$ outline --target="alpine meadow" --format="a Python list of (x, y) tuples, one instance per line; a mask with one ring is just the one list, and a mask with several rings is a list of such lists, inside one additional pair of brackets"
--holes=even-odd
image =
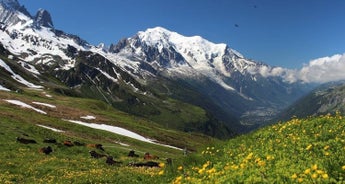
[[(90, 183), (126, 183), (175, 184), (280, 183), (345, 183), (345, 77), (343, 71), (345, 56), (340, 54), (313, 60), (300, 70), (274, 66), (248, 58), (225, 43), (214, 43), (200, 36), (185, 36), (161, 26), (153, 26), (115, 43), (94, 45), (79, 36), (54, 27), (53, 16), (46, 10), (40, 8), (34, 16), (16, 0), (0, 0), (0, 183), (8, 184), (25, 183), (41, 184)], [(241, 29), (247, 25), (236, 23), (233, 29)], [(255, 4), (250, 6), (253, 11), (263, 7)]]

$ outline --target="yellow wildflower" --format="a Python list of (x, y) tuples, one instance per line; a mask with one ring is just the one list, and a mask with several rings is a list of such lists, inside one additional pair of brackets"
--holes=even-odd
[(253, 153), (251, 151), (251, 154), (250, 152), (246, 158), (248, 160), (252, 159)]
[(173, 183), (176, 184), (180, 184), (182, 179), (182, 176), (180, 176), (176, 178), (175, 179)]
[(163, 175), (164, 174), (164, 170), (162, 170), (157, 174), (159, 175)]
[(316, 173), (322, 175), (320, 174), (324, 174), (324, 171), (320, 170), (316, 170)]
[(265, 162), (265, 161), (260, 161), (259, 160), (258, 165), (262, 167), (263, 165), (264, 167), (266, 163)]
[(205, 168), (209, 166), (210, 165), (210, 161), (207, 161), (203, 166), (203, 168)]
[(298, 177), (296, 173), (291, 176), (292, 179), (296, 179)]
[(311, 168), (310, 170), (309, 168), (305, 170), (304, 173), (305, 174), (310, 174)]
[(331, 146), (327, 145), (324, 147), (324, 150), (328, 150), (330, 147)]
[(266, 158), (268, 161), (271, 160), (275, 159), (274, 158), (273, 156), (269, 155), (267, 155)]
[(204, 168), (200, 169), (199, 169), (198, 173), (201, 174), (203, 174), (205, 170)]
[(310, 150), (312, 148), (312, 144), (311, 144), (307, 146), (306, 149), (306, 150)]
[(255, 161), (257, 163), (261, 161), (261, 158), (256, 158)]
[(317, 170), (318, 168), (317, 164), (314, 164), (312, 167), (313, 170)]
[(312, 178), (315, 179), (319, 176), (315, 173), (313, 175), (312, 173)]
[(240, 168), (244, 168), (246, 165), (243, 163), (241, 163), (240, 166)]
[(328, 179), (328, 174), (326, 173), (324, 174), (322, 174), (322, 178), (327, 179)]
[(163, 168), (165, 165), (165, 163), (161, 162), (160, 164), (159, 162), (159, 167)]
[(214, 168), (212, 168), (208, 170), (207, 173), (211, 174), (216, 172), (216, 169)]
[(239, 166), (235, 165), (234, 165), (230, 167), (234, 170), (235, 170), (239, 168)]
[(345, 165), (341, 167), (343, 168), (341, 169), (345, 170)]
[(180, 172), (183, 168), (183, 166), (180, 166), (177, 168)]
[(298, 182), (300, 183), (303, 182), (303, 178), (298, 178)]

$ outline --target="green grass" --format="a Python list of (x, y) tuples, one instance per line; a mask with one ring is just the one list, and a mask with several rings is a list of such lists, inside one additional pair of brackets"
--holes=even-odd
[[(21, 94), (10, 92), (0, 92), (0, 145), (2, 149), (0, 153), (0, 183), (345, 183), (345, 118), (339, 114), (301, 119), (294, 119), (265, 127), (251, 133), (222, 142), (203, 135), (180, 132), (175, 130), (169, 130), (157, 123), (119, 111), (101, 101), (82, 98), (67, 97), (48, 91), (53, 97), (48, 99), (42, 91), (24, 90)], [(111, 133), (82, 126), (65, 121), (62, 119), (77, 119), (85, 115), (96, 115), (96, 122), (119, 126), (174, 146), (185, 147), (196, 152), (183, 157), (182, 151), (143, 142)], [(113, 156), (115, 160), (123, 162), (122, 164), (111, 166), (107, 165), (104, 158), (98, 159), (91, 158), (88, 151), (93, 149), (83, 146), (65, 147), (60, 143), (64, 140), (69, 140), (87, 143), (100, 143), (104, 145), (106, 154)], [(142, 157), (146, 151), (160, 156), (159, 163), (165, 163), (165, 158), (173, 158), (173, 164), (158, 168), (135, 168), (126, 166), (131, 162), (143, 162)], [(46, 111), (47, 115), (42, 114), (7, 103), (3, 99), (17, 99)], [(39, 154), (38, 149), (49, 144), (41, 142), (46, 137), (56, 138), (59, 144), (51, 144), (53, 151), (50, 155)], [(39, 143), (27, 145), (16, 142), (17, 136), (35, 139)], [(31, 101), (36, 101), (56, 105), (56, 109), (33, 105)], [(136, 150), (141, 158), (127, 158), (127, 152), (132, 149)], [(66, 131), (59, 133), (35, 125), (40, 124)], [(121, 142), (131, 146), (122, 146), (116, 142)]]
[[(16, 119), (21, 119), (25, 122), (51, 126), (63, 130), (68, 129), (75, 134), (85, 134), (85, 132), (102, 132), (101, 135), (113, 134), (102, 131), (89, 131), (94, 129), (72, 124), (61, 119), (65, 119), (81, 120), (80, 117), (87, 115), (92, 115), (96, 117), (95, 122), (122, 127), (140, 134), (157, 140), (163, 143), (183, 148), (187, 147), (194, 150), (203, 145), (203, 142), (211, 142), (217, 140), (197, 133), (185, 133), (178, 131), (167, 129), (159, 124), (140, 117), (131, 115), (115, 109), (111, 106), (101, 101), (92, 99), (62, 96), (49, 91), (45, 92), (53, 95), (53, 98), (46, 97), (43, 91), (28, 90), (24, 90), (23, 94), (0, 92), (0, 99), (17, 99), (33, 106), (32, 102), (35, 101), (56, 105), (57, 109), (52, 109), (48, 107), (36, 106), (36, 107), (46, 111), (49, 115), (41, 115), (31, 110), (18, 108), (18, 107), (0, 100), (1, 108), (7, 108), (1, 111), (3, 117), (9, 116), (11, 117), (16, 116)], [(130, 141), (130, 139), (121, 136), (117, 136), (117, 139)], [(190, 139), (192, 141), (184, 141)], [(16, 115), (21, 114), (20, 117)]]
[[(8, 92), (0, 92), (0, 145), (2, 149), (0, 153), (0, 183), (162, 183), (166, 183), (172, 180), (172, 176), (160, 175), (164, 168), (135, 168), (126, 166), (131, 162), (144, 162), (143, 157), (145, 151), (160, 157), (156, 162), (165, 163), (165, 158), (172, 158), (177, 164), (183, 155), (183, 151), (139, 141), (109, 132), (95, 129), (71, 123), (63, 119), (81, 120), (80, 116), (91, 115), (97, 117), (92, 122), (102, 123), (122, 127), (133, 131), (147, 137), (158, 140), (159, 142), (195, 151), (201, 148), (204, 143), (212, 144), (218, 140), (200, 134), (179, 132), (175, 130), (166, 129), (157, 123), (119, 111), (101, 101), (91, 99), (62, 96), (51, 91), (40, 91), (24, 89), (22, 93)], [(83, 146), (66, 147), (61, 144), (65, 140), (77, 141), (87, 143), (101, 143), (105, 149), (104, 154), (113, 156), (115, 160), (123, 162), (122, 164), (114, 166), (107, 165), (104, 158), (100, 159), (91, 158), (88, 152), (93, 149)], [(38, 113), (30, 109), (26, 109), (6, 102), (2, 99), (14, 99), (19, 100), (47, 112), (47, 115)], [(45, 155), (38, 152), (39, 148), (50, 145), (42, 142), (44, 138), (54, 138), (58, 140), (58, 144), (51, 144), (53, 151), (50, 155)], [(16, 142), (16, 137), (24, 137), (34, 139), (39, 143), (27, 145)], [(61, 133), (56, 132), (37, 126), (37, 123), (65, 131)], [(33, 104), (34, 101), (56, 105), (56, 109)], [(128, 158), (127, 153), (133, 149), (141, 158)], [(119, 145), (119, 141), (130, 146)], [(46, 97), (46, 94), (51, 94), (52, 98)]]
[(175, 178), (174, 183), (345, 183), (345, 121), (344, 117), (338, 114), (334, 116), (329, 115), (304, 119), (293, 119), (287, 122), (277, 124), (263, 128), (247, 135), (240, 136), (229, 141), (223, 145), (208, 147), (203, 151), (187, 159), (198, 160), (195, 162), (187, 162), (182, 166), (183, 168)]

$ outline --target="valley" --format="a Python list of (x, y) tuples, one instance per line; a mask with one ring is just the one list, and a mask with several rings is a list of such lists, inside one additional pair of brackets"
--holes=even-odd
[[(17, 0), (0, 0), (0, 147), (0, 183), (223, 183), (345, 183), (345, 122), (344, 118), (345, 110), (344, 82), (339, 80), (323, 84), (311, 82), (307, 66), (300, 71), (270, 65), (247, 58), (238, 51), (223, 43), (213, 43), (199, 36), (186, 36), (159, 26), (146, 29), (109, 46), (103, 44), (93, 45), (77, 35), (70, 34), (56, 28), (48, 11), (41, 8), (33, 17)], [(324, 64), (329, 60), (345, 57), (340, 55), (329, 58), (322, 58), (310, 63), (314, 66)]]
[[(305, 183), (316, 182), (327, 183), (342, 182), (345, 175), (345, 165), (343, 152), (345, 139), (344, 128), (345, 124), (344, 119), (339, 113), (301, 119), (294, 118), (286, 122), (281, 122), (226, 141), (221, 141), (201, 134), (180, 132), (166, 129), (155, 123), (116, 110), (111, 106), (99, 100), (62, 96), (51, 91), (24, 88), (21, 93), (4, 91), (0, 91), (1, 139), (0, 144), (3, 149), (0, 153), (1, 167), (0, 182), (5, 183), (63, 183), (67, 182), (80, 183), (119, 183), (128, 182), (157, 183), (222, 183), (232, 181), (272, 183), (277, 182)], [(91, 151), (110, 156), (118, 163), (108, 164), (105, 158), (94, 158), (88, 153)], [(157, 162), (157, 167), (134, 167), (130, 164), (141, 164)], [(16, 137), (35, 140), (36, 144), (24, 144), (19, 142)], [(149, 162), (143, 158), (146, 152), (160, 157)], [(92, 123), (108, 125), (107, 130), (102, 130), (93, 126), (84, 126)], [(42, 148), (49, 145), (52, 149), (52, 153), (46, 155), (38, 151)], [(82, 146), (88, 144), (101, 144), (104, 151), (95, 148)], [(139, 157), (127, 157), (130, 150), (134, 150)], [(120, 132), (111, 131), (111, 127), (123, 127)], [(73, 146), (64, 146), (66, 140), (72, 142)], [(44, 140), (56, 140), (56, 143), (48, 143)], [(187, 156), (183, 153), (187, 147)], [(126, 132), (125, 137), (120, 133)], [(166, 161), (170, 159), (172, 163)]]

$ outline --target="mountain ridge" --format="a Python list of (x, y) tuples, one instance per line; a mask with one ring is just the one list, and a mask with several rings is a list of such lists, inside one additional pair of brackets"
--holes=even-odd
[(345, 92), (345, 81), (340, 81), (336, 82), (330, 82), (319, 86), (315, 89), (309, 93), (302, 97), (292, 104), (278, 115), (276, 120), (284, 121), (285, 120), (289, 120), (291, 117), (304, 118), (311, 116), (318, 116), (322, 115), (333, 114), (333, 115), (338, 113), (343, 114), (345, 113)]
[[(297, 83), (290, 83), (284, 80), (284, 69), (249, 60), (225, 44), (215, 44), (198, 36), (186, 37), (161, 27), (152, 28), (139, 32), (132, 37), (121, 40), (118, 44), (112, 44), (109, 48), (102, 44), (94, 46), (77, 36), (55, 29), (49, 12), (41, 9), (35, 16), (27, 16), (17, 10), (2, 8), (1, 16), (13, 17), (3, 24), (1, 28), (0, 41), (4, 48), (16, 56), (15, 62), (23, 62), (33, 67), (42, 75), (55, 78), (69, 87), (68, 94), (80, 93), (85, 96), (102, 100), (125, 111), (169, 124), (170, 127), (179, 127), (187, 131), (191, 128), (184, 129), (179, 123), (183, 122), (188, 124), (189, 120), (181, 117), (180, 122), (175, 122), (165, 116), (172, 117), (175, 112), (182, 116), (184, 112), (176, 111), (176, 107), (184, 103), (199, 107), (206, 111), (201, 126), (214, 133), (214, 127), (223, 127), (222, 122), (228, 127), (235, 127), (241, 131), (263, 124), (286, 106), (310, 89)], [(177, 100), (170, 103), (161, 103), (171, 98)]]
[[(163, 28), (159, 27), (150, 29), (144, 32), (140, 32), (132, 37), (123, 40), (119, 42), (119, 46), (115, 46), (117, 54), (126, 57), (138, 59), (138, 61), (146, 65), (150, 65), (155, 72), (162, 76), (170, 78), (183, 78), (188, 80), (195, 81), (191, 85), (197, 88), (200, 86), (196, 80), (201, 81), (205, 79), (209, 79), (223, 88), (221, 93), (229, 93), (236, 98), (241, 98), (241, 100), (232, 100), (237, 102), (237, 104), (248, 104), (244, 109), (250, 109), (252, 106), (258, 106), (257, 101), (261, 103), (267, 99), (266, 92), (267, 88), (271, 89), (275, 88), (279, 91), (291, 97), (299, 94), (294, 92), (293, 86), (299, 83), (293, 84), (285, 82), (283, 77), (278, 76), (284, 72), (282, 68), (278, 67), (273, 68), (265, 64), (252, 61), (246, 59), (236, 51), (223, 44), (214, 44), (199, 37), (184, 37), (175, 32), (171, 32)], [(215, 48), (221, 48), (212, 53), (212, 48), (208, 54), (203, 53), (198, 55), (192, 52), (191, 47), (195, 48), (194, 52), (200, 51), (198, 45), (194, 46), (193, 43), (194, 39), (200, 42), (207, 43)], [(284, 105), (278, 103), (282, 102), (275, 93), (270, 98), (277, 100), (275, 105), (270, 102), (266, 103), (273, 109), (282, 109)], [(224, 103), (224, 99), (219, 99), (219, 97), (210, 97), (219, 102), (218, 105), (226, 108), (241, 109), (237, 107), (233, 108), (232, 104)], [(191, 40), (191, 44), (175, 44), (184, 39)], [(258, 92), (251, 90), (249, 86), (256, 86), (255, 88)], [(239, 113), (244, 115), (253, 113), (244, 111)], [(211, 91), (204, 91), (203, 94), (211, 94)], [(264, 80), (267, 86), (261, 86)], [(168, 38), (174, 37), (173, 42)], [(207, 88), (207, 85), (203, 85), (203, 89)], [(214, 58), (206, 58), (207, 55)], [(257, 107), (262, 111), (263, 107)], [(251, 110), (256, 111), (255, 107)], [(184, 49), (187, 52), (183, 53)]]

